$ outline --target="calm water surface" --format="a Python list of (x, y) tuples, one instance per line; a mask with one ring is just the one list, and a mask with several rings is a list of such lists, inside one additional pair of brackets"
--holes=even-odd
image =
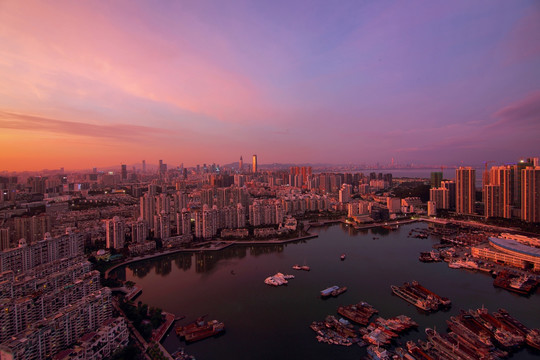
[[(527, 298), (493, 287), (491, 277), (487, 274), (448, 268), (447, 263), (422, 263), (418, 261), (419, 251), (429, 251), (438, 240), (407, 238), (410, 229), (428, 227), (424, 222), (402, 226), (396, 231), (378, 229), (362, 232), (340, 225), (311, 229), (320, 236), (306, 241), (277, 246), (238, 246), (213, 253), (179, 254), (129, 265), (117, 271), (118, 276), (135, 282), (143, 287), (143, 292), (137, 300), (187, 318), (180, 323), (186, 323), (202, 315), (225, 322), (226, 334), (185, 346), (171, 330), (162, 343), (171, 352), (181, 346), (198, 359), (361, 359), (365, 354), (365, 350), (356, 346), (346, 347), (318, 343), (309, 325), (315, 320), (322, 320), (329, 314), (337, 315), (337, 306), (366, 301), (377, 308), (380, 316), (387, 317), (403, 314), (410, 316), (419, 324), (418, 330), (412, 330), (399, 338), (398, 343), (404, 343), (410, 339), (425, 339), (424, 327), (435, 327), (442, 332), (446, 330), (445, 320), (458, 313), (460, 309), (475, 309), (483, 305), (491, 311), (503, 307), (529, 327), (540, 327), (540, 303), (538, 294)], [(425, 314), (391, 293), (390, 284), (398, 285), (415, 279), (441, 296), (449, 297), (453, 301), (450, 311)], [(278, 272), (296, 275), (287, 286), (273, 287), (264, 284), (263, 279)], [(319, 296), (320, 290), (333, 285), (348, 285), (348, 291), (336, 298), (322, 300)], [(512, 359), (537, 359), (539, 355), (526, 348), (512, 355)], [(291, 266), (297, 263), (311, 266), (310, 272), (292, 270)], [(339, 261), (342, 253), (347, 253), (346, 261)]]

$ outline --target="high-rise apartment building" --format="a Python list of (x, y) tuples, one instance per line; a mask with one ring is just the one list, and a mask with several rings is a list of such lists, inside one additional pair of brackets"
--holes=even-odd
[(191, 214), (186, 208), (182, 209), (181, 213), (177, 213), (177, 231), (178, 235), (186, 235), (191, 234)]
[(10, 239), (9, 228), (4, 228), (0, 229), (0, 251), (2, 251), (9, 248), (10, 246)]
[(111, 292), (110, 288), (103, 288), (61, 309), (54, 317), (42, 318), (38, 321), (30, 323), (28, 327), (0, 345), (0, 359), (25, 360), (34, 360), (50, 358), (54, 355), (72, 345), (80, 338), (91, 330), (98, 328), (111, 318), (112, 314)]
[(24, 239), (20, 240), (18, 247), (8, 249), (0, 252), (0, 273), (7, 271), (12, 271), (16, 273), (30, 270), (38, 266), (55, 261), (59, 259), (74, 257), (83, 254), (83, 250), (84, 243), (82, 237), (78, 234), (73, 232), (68, 228), (65, 235), (53, 238), (49, 233), (45, 234), (43, 241), (39, 241), (33, 244), (27, 244)]
[(171, 237), (171, 233), (169, 216), (163, 209), (160, 214), (155, 216), (155, 230), (154, 236), (158, 238), (165, 239), (167, 239)]
[(540, 222), (540, 167), (531, 166), (522, 170), (521, 181), (521, 219), (528, 222)]
[(339, 189), (339, 202), (343, 203), (347, 203), (351, 201), (352, 186), (348, 184), (344, 184), (341, 187), (340, 191)]
[(449, 191), (448, 189), (443, 187), (438, 187), (440, 188), (431, 188), (430, 191), (430, 201), (431, 201), (436, 205), (434, 205), (436, 209), (449, 209)]
[(485, 217), (502, 217), (502, 213), (501, 188), (499, 185), (484, 185), (483, 192)]
[(443, 173), (441, 172), (431, 172), (431, 188), (438, 188), (440, 187), (443, 176)]
[(143, 217), (139, 217), (137, 221), (132, 223), (131, 230), (132, 238), (132, 242), (135, 243), (144, 243), (145, 241), (148, 236), (148, 228), (146, 222), (141, 218)]
[(475, 170), (470, 167), (459, 167), (456, 171), (456, 212), (462, 214), (472, 214), (475, 212), (474, 209), (476, 192), (475, 183)]
[(448, 209), (452, 211), (456, 210), (456, 183), (453, 181), (447, 180), (449, 181), (441, 181), (441, 187), (447, 189), (448, 191)]
[(122, 164), (121, 167), (121, 180), (123, 181), (127, 180), (127, 166), (126, 164)]
[(252, 171), (253, 173), (257, 173), (258, 169), (257, 168), (257, 156), (258, 155), (254, 154), (252, 160)]
[(513, 206), (518, 209), (522, 208), (521, 204), (522, 198), (522, 182), (521, 178), (522, 174), (522, 170), (528, 167), (536, 166), (534, 164), (538, 162), (538, 158), (529, 158), (527, 159), (521, 159), (518, 163), (513, 166), (514, 172), (514, 178), (513, 201)]
[(120, 249), (124, 247), (125, 239), (125, 234), (124, 223), (117, 215), (111, 219), (106, 221), (106, 244), (107, 248)]
[(154, 216), (156, 207), (155, 204), (155, 199), (153, 195), (146, 194), (140, 198), (140, 216), (147, 224), (149, 229), (154, 229)]
[(513, 192), (514, 188), (513, 184), (514, 178), (513, 172), (514, 170), (512, 166), (499, 166), (497, 167), (492, 167), (486, 180), (487, 183), (484, 185), (483, 194), (485, 209), (485, 213), (486, 217), (498, 217), (511, 218), (512, 214)]

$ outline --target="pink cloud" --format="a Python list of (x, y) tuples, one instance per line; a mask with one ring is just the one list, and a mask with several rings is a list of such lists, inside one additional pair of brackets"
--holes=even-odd
[(0, 111), (0, 128), (7, 129), (15, 129), (20, 130), (45, 132), (57, 134), (72, 135), (87, 137), (106, 138), (125, 139), (123, 140), (153, 136), (161, 136), (175, 134), (169, 129), (161, 129), (153, 127), (140, 126), (124, 124), (100, 125), (53, 119), (36, 116)]
[(537, 91), (530, 94), (524, 98), (504, 107), (493, 114), (493, 117), (500, 119), (487, 127), (489, 128), (512, 127), (515, 128), (521, 127), (528, 128), (540, 135), (540, 91)]
[[(19, 96), (35, 95), (38, 99), (47, 100), (59, 87), (66, 87), (65, 78), (82, 79), (94, 82), (94, 86), (82, 89), (75, 84), (69, 89), (71, 97), (90, 95), (105, 85), (126, 96), (134, 96), (173, 105), (178, 108), (205, 115), (226, 122), (243, 122), (256, 117), (262, 108), (267, 108), (257, 87), (246, 77), (223, 64), (222, 59), (237, 56), (219, 34), (211, 31), (195, 19), (184, 16), (176, 29), (163, 38), (157, 29), (147, 29), (149, 24), (144, 23), (145, 14), (135, 6), (129, 8), (130, 16), (115, 16), (109, 14), (117, 11), (108, 3), (66, 2), (53, 7), (40, 2), (22, 4), (11, 2), (4, 5), (0, 17), (0, 37), (6, 41), (0, 52), (5, 64), (0, 64), (0, 75), (6, 74), (16, 66), (24, 68), (10, 85), (19, 88)], [(205, 43), (206, 48), (216, 48), (216, 53), (208, 57), (196, 42)]]

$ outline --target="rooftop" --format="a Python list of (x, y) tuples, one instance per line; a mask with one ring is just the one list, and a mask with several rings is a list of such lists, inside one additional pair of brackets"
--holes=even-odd
[(525, 245), (515, 240), (498, 238), (494, 237), (489, 238), (490, 243), (494, 244), (508, 250), (531, 256), (540, 258), (540, 248)]

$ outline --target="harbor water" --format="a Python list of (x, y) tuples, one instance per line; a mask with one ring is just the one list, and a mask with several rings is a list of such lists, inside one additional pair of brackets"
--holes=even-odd
[[(463, 310), (487, 307), (491, 312), (503, 307), (527, 326), (540, 328), (540, 294), (523, 297), (495, 287), (489, 274), (461, 269), (449, 269), (446, 263), (423, 263), (418, 260), (420, 251), (430, 251), (438, 238), (421, 239), (408, 237), (410, 229), (427, 228), (427, 223), (415, 223), (401, 226), (398, 230), (374, 229), (360, 232), (341, 224), (311, 229), (319, 237), (303, 241), (274, 246), (235, 246), (219, 251), (192, 253), (180, 253), (127, 265), (114, 271), (119, 278), (133, 281), (144, 289), (137, 300), (186, 318), (178, 324), (184, 324), (204, 315), (208, 321), (215, 319), (225, 322), (226, 330), (224, 334), (187, 345), (172, 331), (163, 339), (163, 344), (171, 353), (182, 346), (199, 360), (225, 359), (359, 359), (366, 355), (366, 350), (355, 345), (348, 347), (319, 343), (309, 325), (314, 321), (322, 321), (328, 315), (336, 315), (337, 306), (366, 301), (380, 311), (378, 315), (386, 318), (402, 314), (409, 316), (419, 324), (418, 329), (412, 330), (399, 337), (397, 343), (405, 344), (407, 340), (426, 339), (424, 328), (430, 327), (444, 333), (447, 329), (445, 320)], [(415, 279), (429, 289), (452, 300), (452, 307), (445, 312), (425, 313), (391, 293), (390, 285), (399, 285)], [(286, 286), (274, 287), (264, 284), (263, 279), (278, 272), (296, 275)], [(336, 298), (320, 299), (320, 291), (333, 285), (347, 286), (349, 290)], [(540, 354), (526, 347), (511, 355), (511, 359), (537, 359)], [(290, 268), (295, 264), (310, 265), (311, 271), (296, 271)], [(342, 253), (346, 254), (345, 261), (339, 260)]]

